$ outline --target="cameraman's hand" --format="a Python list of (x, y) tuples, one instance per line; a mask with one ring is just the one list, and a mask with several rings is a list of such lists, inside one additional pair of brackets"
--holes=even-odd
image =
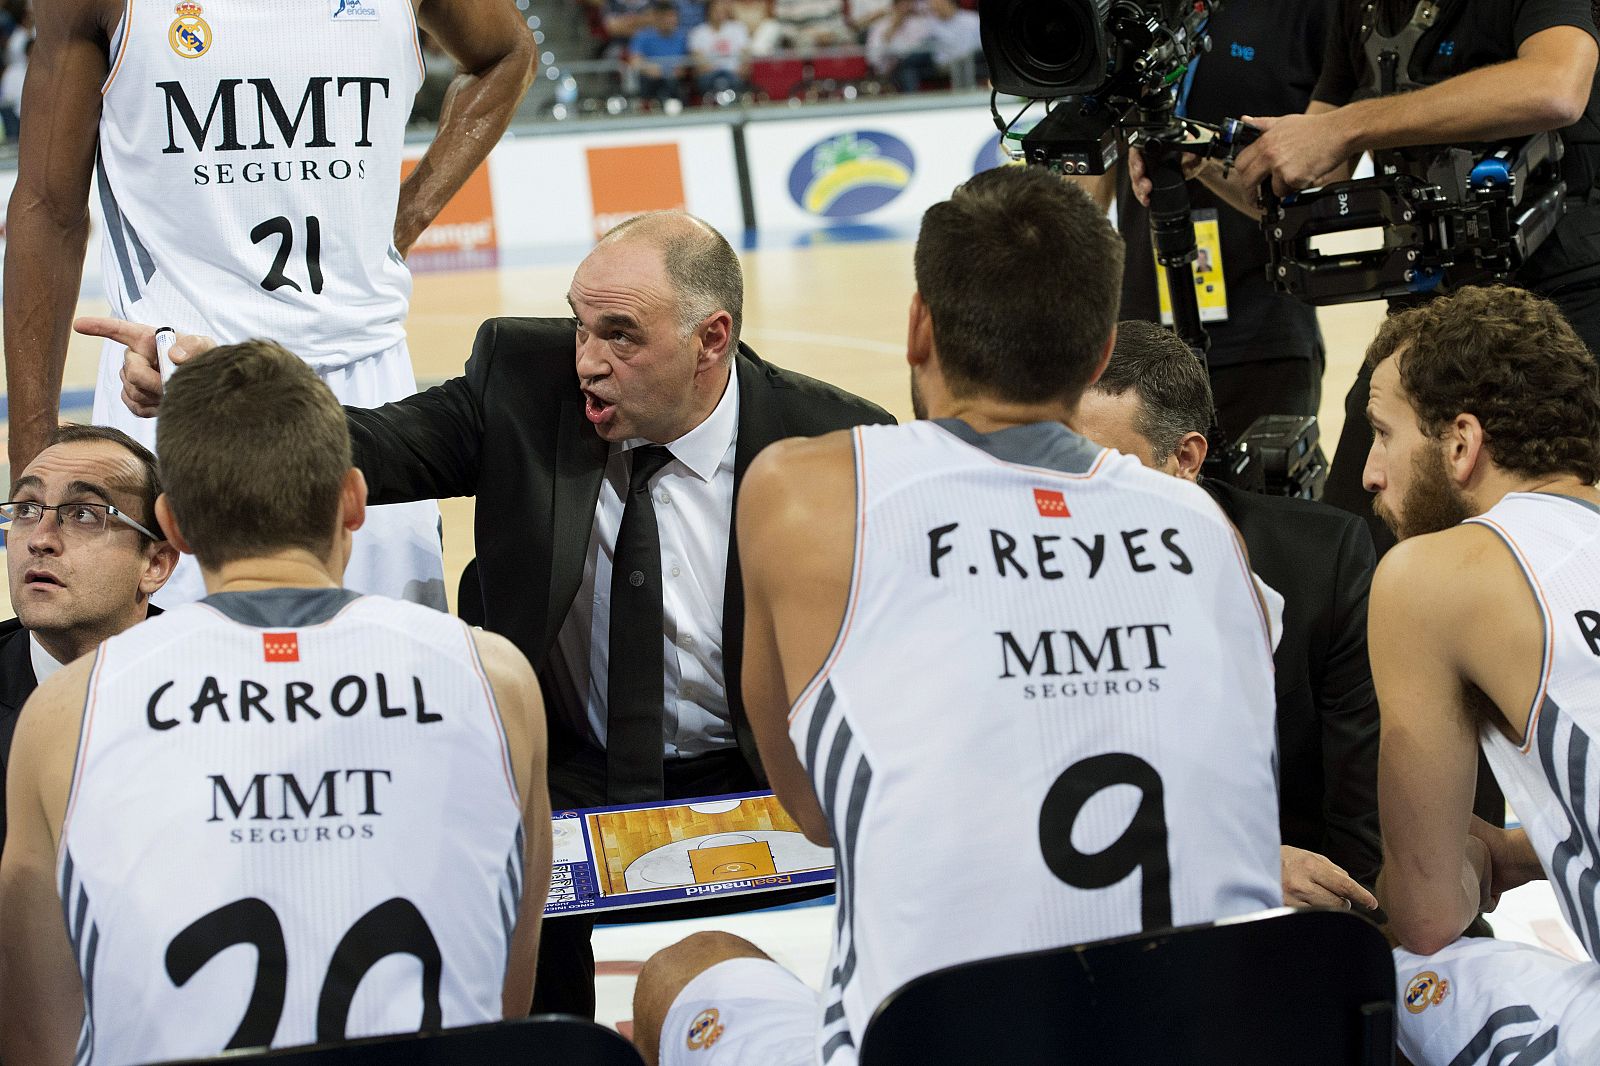
[(1344, 120), (1338, 110), (1319, 113), (1270, 117), (1245, 116), (1245, 121), (1263, 131), (1262, 136), (1240, 154), (1235, 168), (1241, 182), (1246, 188), (1257, 189), (1267, 180), (1271, 180), (1274, 193), (1280, 197), (1318, 184), (1348, 161), (1354, 152), (1344, 132)]
[[(1130, 146), (1127, 154), (1129, 175), (1132, 192), (1142, 205), (1149, 206), (1153, 183), (1146, 170), (1144, 157), (1139, 149)], [(1192, 153), (1183, 153), (1181, 159), (1184, 178), (1188, 180), (1197, 178), (1206, 165), (1206, 159)]]

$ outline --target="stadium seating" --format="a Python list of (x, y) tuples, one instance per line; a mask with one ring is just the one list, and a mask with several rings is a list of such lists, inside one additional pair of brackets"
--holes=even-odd
[(889, 998), (873, 1017), (862, 1042), (861, 1066), (921, 1066), (929, 1062), (1005, 1063), (1009, 1066), (1055, 1066), (1068, 1061), (1110, 1066), (1145, 1066), (1156, 1063), (1227, 1063), (1231, 1066), (1388, 1066), (1394, 1062), (1395, 971), (1388, 945), (1375, 925), (1347, 911), (1284, 909), (1220, 922), (990, 960), (945, 969), (913, 981)]
[(370, 1039), (335, 1045), (247, 1054), (229, 1053), (219, 1058), (167, 1064), (171, 1066), (339, 1066), (569, 1066), (642, 1066), (642, 1060), (629, 1042), (610, 1029), (571, 1017), (545, 1014), (532, 1019), (462, 1028), (439, 1033)]

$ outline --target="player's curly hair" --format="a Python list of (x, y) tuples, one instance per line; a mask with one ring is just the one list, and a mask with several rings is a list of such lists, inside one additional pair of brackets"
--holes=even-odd
[(1521, 289), (1473, 286), (1387, 318), (1367, 351), (1366, 362), (1372, 369), (1399, 352), (1399, 377), (1425, 435), (1439, 438), (1458, 414), (1472, 414), (1482, 425), (1489, 455), (1502, 470), (1531, 477), (1561, 473), (1575, 475), (1590, 484), (1600, 480), (1600, 365), (1554, 303)]

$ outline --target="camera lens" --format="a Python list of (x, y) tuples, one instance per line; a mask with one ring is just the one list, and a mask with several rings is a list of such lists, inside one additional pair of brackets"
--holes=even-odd
[(1034, 97), (1052, 97), (1084, 93), (1098, 87), (1105, 78), (1104, 19), (1111, 0), (980, 0), (979, 9), (990, 65), (998, 89)]

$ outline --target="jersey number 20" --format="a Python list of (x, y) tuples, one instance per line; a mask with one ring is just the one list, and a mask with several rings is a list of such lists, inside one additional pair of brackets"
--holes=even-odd
[[(1041, 807), (1039, 827), (1041, 849), (1047, 866), (1058, 879), (1074, 887), (1091, 890), (1112, 886), (1136, 871), (1141, 871), (1141, 918), (1144, 931), (1167, 928), (1173, 924), (1163, 782), (1153, 766), (1129, 753), (1108, 753), (1080, 760), (1062, 773), (1051, 786)], [(1140, 790), (1140, 802), (1125, 832), (1102, 851), (1085, 854), (1072, 843), (1072, 828), (1086, 804), (1096, 794), (1115, 785), (1130, 785)]]
[[(263, 900), (251, 897), (225, 905), (196, 920), (175, 937), (166, 951), (166, 967), (173, 984), (182, 987), (216, 956), (234, 945), (249, 944), (257, 949), (256, 981), (244, 1016), (224, 1050), (269, 1046), (274, 1040), (287, 995), (288, 961), (282, 925), (275, 911)], [(442, 1024), (440, 993), (442, 962), (440, 949), (424, 917), (411, 901), (397, 897), (376, 906), (356, 921), (337, 945), (322, 986), (317, 1009), (316, 1042), (344, 1040), (353, 998), (363, 977), (382, 959), (393, 954), (413, 955), (422, 963), (422, 1004), (421, 1031), (437, 1030)]]

